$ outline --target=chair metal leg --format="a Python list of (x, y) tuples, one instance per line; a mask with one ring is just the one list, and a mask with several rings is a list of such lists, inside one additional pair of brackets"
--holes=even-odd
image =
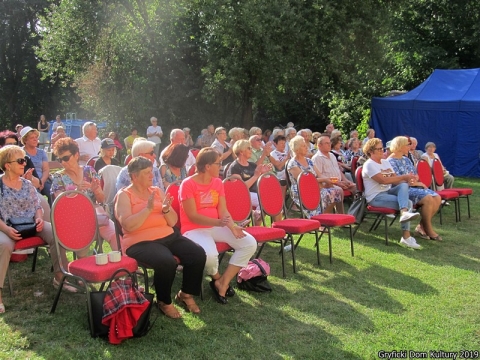
[(38, 252), (38, 248), (37, 246), (34, 250), (32, 262), (32, 272), (36, 271), (35, 270), (37, 257)]
[(295, 243), (292, 235), (290, 234), (289, 233), (288, 237), (290, 240), (291, 246), (292, 256), (293, 272), (296, 273), (296, 267), (295, 250)]
[(354, 252), (353, 235), (354, 235), (352, 229), (352, 225), (349, 225), (350, 236), (351, 246), (351, 251), (352, 257), (354, 256)]
[(385, 237), (387, 247), (388, 245), (388, 225), (387, 218), (388, 217), (384, 216), (385, 232)]
[(471, 218), (470, 213), (470, 206), (469, 197), (467, 194), (466, 198), (467, 202), (468, 216), (470, 218)]
[(330, 260), (330, 264), (332, 264), (332, 250), (331, 233), (330, 228), (327, 227), (328, 231), (329, 248), (329, 254)]
[(280, 240), (281, 250), (281, 254), (282, 266), (283, 278), (286, 278), (285, 261), (284, 247), (285, 243), (284, 244), (284, 239), (282, 239)]
[(319, 266), (321, 265), (320, 258), (320, 242), (321, 238), (323, 235), (323, 230), (318, 237), (316, 233), (316, 245), (315, 243), (317, 254), (317, 262)]
[(50, 312), (52, 314), (54, 313), (58, 302), (62, 291), (63, 285), (66, 277), (67, 276), (63, 275), (61, 281), (60, 281), (58, 289)]

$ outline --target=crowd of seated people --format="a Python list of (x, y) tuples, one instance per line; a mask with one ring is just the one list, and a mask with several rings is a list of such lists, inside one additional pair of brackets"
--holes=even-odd
[[(270, 174), (277, 177), (284, 191), (300, 209), (297, 179), (301, 172), (308, 171), (315, 175), (321, 197), (319, 208), (305, 213), (306, 217), (324, 213), (344, 213), (344, 191), (358, 192), (349, 168), (354, 157), (363, 158), (363, 178), (368, 204), (399, 210), (402, 235), (399, 244), (416, 249), (420, 247), (410, 231), (410, 221), (421, 218), (414, 234), (424, 239), (443, 240), (432, 225), (432, 219), (440, 207), (440, 197), (417, 179), (415, 165), (422, 158), (430, 162), (439, 158), (434, 143), (427, 143), (424, 154), (416, 149), (416, 138), (399, 136), (389, 142), (389, 152), (385, 154), (382, 140), (375, 138), (375, 131), (369, 128), (362, 150), (357, 130), (351, 131), (348, 139), (343, 139), (341, 132), (330, 123), (324, 133), (303, 129), (297, 130), (291, 122), (286, 128), (277, 127), (272, 130), (253, 127), (248, 130), (238, 127), (228, 128), (209, 125), (194, 142), (189, 128), (173, 129), (170, 134), (170, 142), (160, 154), (159, 144), (139, 136), (136, 129), (123, 142), (132, 160), (119, 171), (115, 186), (118, 193), (114, 215), (124, 231), (119, 243), (123, 253), (154, 269), (154, 282), (159, 308), (167, 317), (179, 319), (182, 315), (172, 301), (171, 291), (178, 264), (183, 267), (183, 283), (173, 299), (191, 313), (201, 313), (194, 299), (200, 292), (203, 271), (211, 277), (210, 287), (217, 301), (224, 305), (235, 292), (230, 282), (253, 255), (257, 247), (256, 240), (232, 220), (226, 206), (222, 177), (232, 176), (244, 181), (249, 190), (253, 208), (259, 208), (257, 181), (262, 174)], [(64, 168), (50, 175), (46, 158), (38, 146), (40, 132), (27, 126), (19, 130), (24, 149), (19, 148), (19, 139), (14, 132), (0, 132), (0, 169), (5, 172), (4, 181), (7, 191), (0, 201), (7, 201), (12, 192), (20, 189), (25, 198), (35, 193), (35, 199), (23, 210), (36, 219), (40, 236), (49, 244), (53, 242), (49, 222), (49, 204), (43, 194), (54, 197), (65, 191), (74, 189), (85, 192), (96, 206), (100, 234), (115, 251), (117, 246), (113, 221), (101, 211), (105, 196), (101, 188), (98, 172), (107, 165), (120, 165), (115, 155), (121, 145), (115, 134), (100, 141), (95, 123), (85, 123), (82, 137), (75, 140), (66, 135), (61, 120), (57, 119), (54, 128), (53, 153)], [(16, 206), (9, 210), (2, 206), (0, 217), (0, 313), (5, 311), (1, 296), (7, 262), (17, 235), (6, 224), (8, 217), (21, 210)], [(234, 251), (224, 272), (220, 272), (216, 242), (226, 242)], [(173, 210), (171, 197), (164, 192), (173, 183), (179, 185), (180, 213)], [(54, 267), (54, 286), (59, 285), (58, 253), (51, 256)], [(445, 187), (452, 187), (454, 178), (444, 169)], [(85, 163), (94, 156), (99, 156), (92, 167)], [(192, 176), (186, 175), (193, 165), (196, 170)], [(75, 288), (67, 284), (63, 289), (74, 292)], [(260, 218), (254, 216), (254, 225), (260, 225)], [(193, 147), (202, 148), (195, 157)], [(88, 249), (76, 256), (84, 257)]]

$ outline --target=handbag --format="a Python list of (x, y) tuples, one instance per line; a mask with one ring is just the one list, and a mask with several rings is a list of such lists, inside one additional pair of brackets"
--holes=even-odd
[(271, 292), (272, 290), (271, 285), (268, 281), (268, 277), (270, 270), (268, 263), (261, 259), (254, 259), (248, 263), (246, 267), (242, 268), (237, 276), (238, 288), (249, 291), (260, 292)]
[(153, 326), (156, 320), (152, 324), (150, 321), (150, 316), (154, 298), (154, 294), (150, 293), (140, 293), (138, 289), (138, 284), (135, 277), (127, 270), (122, 268), (117, 270), (112, 276), (106, 289), (102, 291), (90, 291), (90, 298), (93, 322), (93, 333), (92, 337), (108, 337), (110, 328), (102, 323), (102, 319), (104, 314), (103, 306), (105, 297), (107, 293), (108, 288), (110, 288), (113, 281), (116, 281), (117, 273), (125, 272), (131, 281), (132, 290), (135, 291), (138, 297), (143, 297), (150, 303), (138, 320), (136, 325), (132, 328), (133, 337), (141, 337), (147, 334)]
[(351, 205), (348, 210), (348, 214), (354, 216), (355, 218), (355, 222), (356, 224), (360, 224), (363, 220), (367, 204), (366, 199), (363, 195), (360, 195), (359, 197), (355, 199)]
[[(35, 236), (37, 232), (36, 227), (36, 223), (34, 217), (11, 217), (6, 220), (6, 225), (13, 228), (18, 231), (22, 238), (23, 239)], [(2, 200), (4, 195), (3, 187), (3, 183), (2, 176), (0, 179), (0, 189)]]

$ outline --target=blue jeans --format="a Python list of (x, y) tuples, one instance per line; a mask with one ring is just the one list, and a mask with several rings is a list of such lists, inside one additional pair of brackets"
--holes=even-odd
[[(413, 205), (409, 198), (409, 187), (407, 183), (401, 183), (391, 187), (388, 191), (382, 192), (376, 195), (374, 199), (370, 203), (370, 205), (378, 207), (383, 207), (390, 208), (398, 210), (406, 208), (410, 210)], [(401, 223), (401, 229), (405, 231), (410, 230), (410, 222)]]

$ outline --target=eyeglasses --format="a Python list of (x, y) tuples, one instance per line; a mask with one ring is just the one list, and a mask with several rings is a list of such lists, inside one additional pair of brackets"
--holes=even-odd
[(15, 162), (19, 164), (19, 165), (23, 165), (26, 164), (27, 160), (24, 158), (18, 158), (18, 159), (11, 161), (7, 162), (9, 163), (13, 163)]
[(66, 155), (62, 157), (59, 157), (58, 160), (60, 162), (68, 162), (73, 155), (74, 154), (69, 154), (71, 155)]
[(374, 148), (375, 151), (383, 151), (384, 148), (380, 147), (381, 148)]

